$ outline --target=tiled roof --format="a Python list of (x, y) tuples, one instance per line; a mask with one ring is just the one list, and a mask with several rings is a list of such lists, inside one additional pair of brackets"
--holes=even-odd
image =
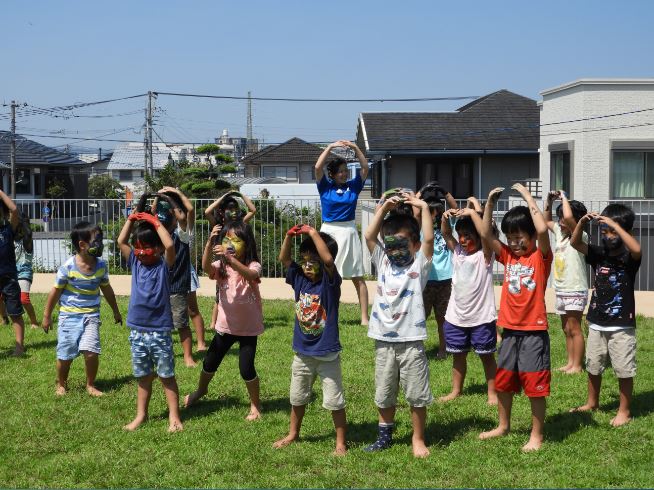
[(536, 152), (539, 146), (539, 111), (536, 101), (505, 90), (501, 90), (480, 98), (461, 107), (456, 112), (385, 112), (360, 114), (358, 132), (358, 139), (367, 141), (366, 150), (374, 152), (393, 151), (448, 151), (519, 150)]
[[(86, 165), (84, 162), (68, 154), (33, 141), (17, 134), (16, 137), (16, 166), (39, 166), (46, 165), (50, 166), (69, 165)], [(0, 162), (8, 166), (10, 162), (11, 142), (11, 132), (7, 131), (0, 131)]]
[(246, 184), (286, 184), (287, 182), (285, 179), (273, 177), (220, 177), (221, 179), (226, 181), (233, 185), (240, 186)]
[(241, 163), (246, 165), (253, 164), (258, 165), (268, 163), (315, 163), (318, 158), (322, 153), (323, 149), (316, 145), (307, 142), (299, 138), (295, 137), (281, 144), (269, 146), (243, 159)]
[[(115, 148), (112, 156), (107, 168), (109, 170), (144, 170), (145, 158), (144, 143), (139, 143), (131, 142), (129, 143), (119, 143)], [(153, 169), (160, 169), (164, 167), (168, 161), (168, 157), (172, 150), (165, 145), (158, 143), (153, 143)]]

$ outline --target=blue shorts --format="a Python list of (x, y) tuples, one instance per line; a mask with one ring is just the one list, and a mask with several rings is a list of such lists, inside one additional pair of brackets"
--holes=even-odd
[(458, 353), (469, 352), (472, 346), (476, 354), (489, 354), (496, 351), (497, 342), (495, 321), (477, 326), (473, 327), (461, 327), (453, 325), (446, 320), (443, 325), (446, 342), (446, 351), (450, 353)]
[(191, 281), (190, 292), (194, 292), (198, 290), (200, 286), (199, 282), (199, 278), (197, 273), (194, 267), (191, 264)]
[(64, 360), (73, 360), (83, 351), (99, 354), (101, 353), (99, 332), (100, 326), (100, 315), (69, 314), (60, 314), (58, 322), (57, 338), (57, 359)]
[(169, 378), (174, 377), (174, 356), (172, 338), (170, 331), (157, 332), (158, 331), (148, 332), (131, 330), (129, 336), (132, 358), (133, 375), (137, 378), (147, 376), (151, 374), (155, 371), (160, 378)]

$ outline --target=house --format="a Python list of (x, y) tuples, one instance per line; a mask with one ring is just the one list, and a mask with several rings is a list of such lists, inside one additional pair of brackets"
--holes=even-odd
[[(145, 154), (144, 143), (138, 142), (130, 142), (126, 143), (120, 143), (115, 147), (110, 160), (106, 163), (93, 166), (93, 174), (109, 173), (112, 177), (120, 182), (123, 187), (128, 187), (133, 190), (144, 186), (145, 164)], [(162, 143), (153, 143), (152, 154), (153, 165), (153, 170), (155, 174), (165, 166), (173, 156), (173, 151), (169, 146)]]
[(316, 161), (323, 151), (319, 146), (309, 143), (299, 138), (295, 137), (281, 144), (269, 146), (244, 158), (241, 162), (244, 166), (245, 177), (275, 177), (283, 179), (288, 183), (306, 184), (315, 182), (315, 174), (314, 169)]
[(540, 115), (541, 122), (540, 135), (540, 176), (544, 189), (564, 189), (575, 199), (588, 203), (612, 199), (637, 200), (654, 198), (654, 78), (646, 79), (580, 79), (541, 92)]
[[(67, 192), (63, 197), (81, 199), (88, 197), (88, 178), (86, 168), (86, 163), (68, 154), (41, 144), (16, 134), (16, 198), (21, 199), (36, 199), (45, 197), (48, 188), (56, 179), (63, 184)], [(11, 188), (10, 176), (11, 146), (11, 131), (0, 131), (0, 184), (5, 191), (9, 192)]]
[(464, 199), (472, 195), (484, 197), (496, 186), (509, 187), (515, 181), (533, 183), (532, 192), (539, 193), (539, 109), (535, 100), (504, 90), (499, 90), (469, 103), (452, 112), (366, 112), (359, 115), (357, 133), (357, 143), (369, 159), (374, 160), (372, 184), (374, 197), (378, 197), (386, 188), (405, 187), (417, 189), (429, 181), (437, 180), (458, 199)]

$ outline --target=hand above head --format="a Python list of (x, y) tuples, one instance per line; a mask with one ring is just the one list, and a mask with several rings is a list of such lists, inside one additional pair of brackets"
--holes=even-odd
[(161, 224), (157, 217), (149, 213), (143, 212), (138, 213), (134, 213), (129, 217), (130, 221), (145, 221), (153, 225), (156, 230)]
[(466, 212), (467, 211), (473, 211), (469, 208), (457, 209), (450, 208), (444, 212), (441, 219), (444, 220), (448, 220), (452, 218), (465, 216), (471, 214)]
[(525, 197), (526, 194), (531, 195), (530, 192), (523, 184), (519, 183), (514, 183), (511, 188), (513, 190), (517, 191), (521, 196)]
[(382, 201), (382, 207), (385, 211), (389, 211), (394, 209), (404, 202), (404, 200), (400, 196), (394, 195)]
[(550, 202), (552, 202), (560, 198), (562, 194), (560, 193), (563, 191), (551, 190), (548, 192), (547, 199)]
[(489, 192), (489, 193), (487, 201), (493, 204), (494, 205), (497, 201), (505, 189), (504, 187), (497, 187), (493, 189)]
[(592, 212), (588, 213), (581, 218), (578, 223), (584, 225), (589, 222), (598, 218), (600, 214)]

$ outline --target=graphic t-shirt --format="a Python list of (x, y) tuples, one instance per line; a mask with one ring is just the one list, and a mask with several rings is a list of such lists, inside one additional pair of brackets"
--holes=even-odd
[(447, 246), (447, 244), (440, 230), (435, 228), (434, 231), (434, 248), (432, 262), (429, 274), (429, 280), (441, 281), (453, 278), (452, 277), (452, 253)]
[(164, 259), (153, 265), (144, 265), (136, 257), (132, 251), (127, 262), (132, 275), (130, 296), (126, 323), (129, 328), (145, 331), (169, 331), (173, 329), (173, 322), (170, 303), (170, 271)]
[(100, 309), (100, 286), (109, 285), (108, 268), (106, 262), (100, 258), (96, 259), (95, 269), (89, 274), (82, 273), (79, 269), (76, 262), (76, 256), (71, 256), (57, 271), (54, 287), (63, 290), (59, 301), (61, 314), (90, 314), (99, 315)]
[[(557, 292), (576, 292), (588, 290), (587, 267), (584, 259), (584, 255), (571, 246), (570, 241), (570, 237), (563, 235), (559, 224), (555, 222), (553, 233), (555, 238), (553, 272), (553, 283), (554, 287)], [(588, 235), (583, 231), (582, 238), (583, 243), (588, 243)]]
[(610, 256), (602, 246), (589, 245), (585, 261), (592, 266), (595, 273), (594, 286), (587, 316), (588, 322), (597, 326), (626, 327), (636, 327), (634, 291), (635, 278), (641, 263), (641, 259), (635, 260), (627, 250), (616, 256)]
[(473, 327), (492, 322), (497, 319), (493, 282), (493, 270), (494, 254), (488, 264), (482, 249), (470, 255), (457, 244), (453, 256), (454, 273), (452, 279), (452, 291), (445, 316), (446, 320), (451, 324), (460, 327)]
[[(212, 265), (212, 273), (209, 278), (217, 280), (217, 290), (219, 295), (218, 314), (216, 325), (217, 331), (240, 336), (256, 336), (262, 334), (264, 330), (261, 295), (259, 289), (260, 279), (249, 281), (229, 265), (224, 265), (228, 277), (224, 278), (218, 273), (220, 261), (215, 261)], [(252, 261), (247, 267), (251, 270), (256, 271), (260, 277), (262, 273), (262, 267), (260, 263)]]
[(16, 278), (17, 271), (16, 268), (16, 262), (14, 248), (14, 232), (9, 222), (5, 222), (3, 225), (0, 220), (0, 276), (4, 275)]
[(520, 257), (515, 256), (507, 245), (502, 244), (502, 250), (497, 260), (505, 266), (504, 279), (503, 283), (497, 325), (508, 329), (530, 331), (547, 330), (548, 326), (545, 303), (545, 292), (553, 257), (551, 250), (545, 258), (537, 247), (533, 252)]
[(325, 222), (330, 222), (351, 221), (355, 219), (355, 213), (358, 196), (363, 188), (363, 182), (358, 170), (354, 179), (349, 180), (342, 186), (337, 185), (324, 174), (321, 180), (317, 183), (322, 209), (322, 220)]
[(33, 260), (33, 253), (27, 252), (24, 247), (22, 241), (20, 241), (15, 243), (15, 251), (17, 275), (18, 279), (27, 280), (31, 282), (33, 279), (33, 270), (32, 266)]
[(293, 287), (295, 295), (295, 311), (296, 315), (293, 338), (293, 350), (297, 353), (310, 356), (324, 356), (338, 352), (342, 349), (339, 338), (338, 321), (338, 310), (340, 298), (342, 279), (335, 269), (331, 278), (324, 270), (321, 280), (314, 284), (304, 275), (300, 266), (293, 261), (289, 266), (286, 276), (286, 283)]
[(372, 255), (372, 261), (377, 271), (377, 288), (368, 329), (368, 337), (389, 342), (406, 342), (418, 340), (425, 340), (427, 336), (426, 321), (422, 292), (428, 280), (432, 257), (426, 258), (422, 253), (416, 254), (414, 260), (410, 265), (403, 267), (393, 266), (385, 253), (382, 245), (378, 243), (375, 248)]

